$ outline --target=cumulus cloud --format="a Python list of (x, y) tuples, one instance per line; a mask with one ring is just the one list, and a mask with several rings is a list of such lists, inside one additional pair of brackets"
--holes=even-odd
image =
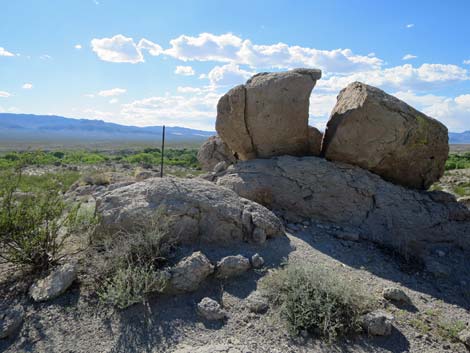
[(98, 92), (98, 95), (104, 97), (118, 96), (123, 94), (127, 92), (127, 90), (122, 88), (112, 88), (114, 89), (104, 90)]
[(8, 92), (4, 91), (0, 91), (0, 97), (3, 98), (7, 98), (11, 96), (12, 95)]
[(220, 95), (212, 92), (203, 95), (185, 96), (174, 95), (156, 96), (134, 101), (130, 103), (122, 105), (120, 120), (128, 124), (143, 126), (148, 126), (161, 124), (185, 126), (198, 129), (214, 130), (215, 108)]
[(256, 73), (241, 69), (240, 66), (232, 63), (221, 66), (216, 66), (207, 74), (207, 78), (209, 79), (212, 86), (232, 86), (244, 83), (250, 77)]
[(0, 47), (0, 56), (10, 57), (15, 56), (14, 54), (8, 51), (2, 47)]
[(468, 130), (470, 125), (470, 94), (460, 95), (454, 98), (429, 94), (423, 95), (418, 95), (412, 91), (403, 91), (395, 93), (395, 95), (409, 104), (416, 107), (424, 112), (424, 113), (441, 121), (448, 127), (449, 131), (459, 132)]
[(111, 104), (115, 104), (119, 102), (120, 101), (116, 98), (114, 98), (110, 100), (109, 103)]
[(22, 85), (22, 86), (23, 89), (27, 89), (28, 90), (33, 88), (33, 84), (31, 83), (26, 83)]
[(100, 39), (96, 38), (91, 41), (92, 50), (96, 53), (101, 60), (109, 62), (120, 63), (132, 63), (132, 64), (144, 62), (143, 50), (147, 50), (150, 55), (157, 56), (162, 52), (162, 48), (158, 45), (144, 38), (142, 39), (136, 44), (132, 38), (126, 37), (121, 34), (119, 34), (109, 38), (102, 38)]
[(412, 54), (407, 54), (403, 56), (402, 60), (410, 60), (415, 59), (418, 57)]
[(470, 59), (466, 60), (465, 61), (464, 59), (463, 64), (470, 65)]
[(353, 81), (359, 81), (386, 89), (401, 90), (416, 90), (440, 87), (453, 82), (470, 80), (470, 76), (468, 70), (455, 65), (439, 64), (423, 64), (418, 67), (413, 67), (410, 63), (405, 65), (393, 67), (385, 69), (352, 73), (348, 75), (337, 75), (328, 77), (317, 82), (317, 90), (333, 92), (337, 92)]
[(81, 44), (77, 44), (73, 47), (78, 50), (82, 49), (82, 45)]
[(179, 75), (190, 76), (195, 75), (195, 73), (194, 69), (190, 66), (177, 66), (174, 72), (174, 73)]

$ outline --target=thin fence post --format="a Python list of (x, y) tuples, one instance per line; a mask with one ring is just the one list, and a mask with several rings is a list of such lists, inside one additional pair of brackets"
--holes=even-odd
[(164, 159), (164, 155), (165, 137), (165, 125), (163, 125), (162, 136), (162, 140), (161, 157), (161, 165), (160, 176), (162, 179), (163, 175)]

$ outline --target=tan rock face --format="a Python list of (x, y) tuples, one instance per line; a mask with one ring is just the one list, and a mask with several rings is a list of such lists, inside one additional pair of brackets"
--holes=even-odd
[(323, 135), (317, 128), (310, 126), (308, 128), (309, 154), (309, 155), (316, 156), (320, 156), (321, 152), (321, 148)]
[(221, 162), (226, 162), (228, 165), (234, 163), (236, 160), (232, 152), (227, 145), (223, 142), (219, 136), (211, 136), (199, 149), (197, 157), (202, 169), (206, 171), (212, 171), (217, 164)]
[(402, 101), (374, 87), (355, 82), (343, 89), (338, 96), (337, 103), (332, 112), (323, 140), (322, 153), (327, 159), (356, 165), (369, 170), (392, 182), (412, 188), (426, 189), (443, 175), (446, 161), (449, 153), (447, 128), (439, 122), (416, 110)]
[(263, 73), (255, 75), (244, 85), (237, 86), (231, 90), (219, 100), (216, 128), (219, 135), (232, 151), (236, 152), (239, 159), (246, 160), (256, 158), (268, 158), (274, 156), (287, 154), (294, 155), (303, 155), (308, 154), (310, 149), (308, 123), (309, 99), (317, 80), (321, 78), (321, 71), (313, 69), (298, 69), (287, 72), (273, 73)]

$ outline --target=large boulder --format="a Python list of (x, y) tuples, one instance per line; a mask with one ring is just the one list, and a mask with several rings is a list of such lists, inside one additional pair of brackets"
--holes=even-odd
[(363, 169), (347, 164), (330, 162), (322, 158), (282, 156), (270, 159), (258, 159), (238, 163), (217, 180), (218, 184), (232, 189), (242, 196), (264, 205), (294, 222), (304, 219), (313, 219), (320, 222), (333, 223), (346, 229), (356, 229), (361, 239), (367, 239), (396, 250), (402, 254), (417, 256), (439, 245), (454, 246), (470, 250), (470, 211), (463, 205), (457, 202), (453, 196), (442, 192), (431, 192), (417, 191), (387, 182), (378, 176)]
[(97, 203), (98, 211), (101, 215), (101, 226), (107, 229), (123, 229), (132, 230), (135, 225), (155, 215), (158, 209), (163, 210), (168, 217), (172, 233), (176, 241), (188, 244), (201, 241), (207, 243), (216, 243), (220, 245), (227, 245), (243, 241), (262, 243), (268, 238), (283, 234), (283, 224), (271, 211), (256, 203), (242, 198), (231, 190), (201, 179), (186, 179), (169, 177), (149, 179), (113, 190), (98, 198)]
[(206, 171), (212, 171), (216, 165), (222, 162), (226, 162), (228, 165), (236, 162), (236, 159), (232, 152), (227, 145), (223, 142), (219, 136), (212, 136), (203, 143), (198, 152), (197, 157), (202, 169)]
[(447, 129), (444, 125), (420, 112), (398, 99), (377, 88), (358, 82), (354, 82), (341, 91), (327, 125), (322, 147), (322, 153), (327, 159), (356, 165), (373, 172), (392, 182), (412, 188), (426, 189), (443, 175), (449, 150)]
[(287, 154), (294, 155), (308, 155), (310, 147), (308, 125), (310, 94), (315, 85), (317, 80), (321, 78), (321, 71), (314, 69), (297, 69), (286, 72), (270, 73), (262, 73), (255, 75), (244, 84), (232, 89), (219, 100), (217, 108), (216, 130), (222, 139), (237, 156), (241, 161), (256, 158), (267, 158), (274, 156)]

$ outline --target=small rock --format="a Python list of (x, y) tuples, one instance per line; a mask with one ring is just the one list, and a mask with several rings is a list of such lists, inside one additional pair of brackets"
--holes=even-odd
[(140, 171), (136, 173), (135, 176), (136, 181), (142, 181), (150, 178), (154, 176), (155, 176), (152, 172), (148, 171)]
[(198, 251), (180, 261), (171, 271), (171, 278), (168, 291), (187, 292), (195, 291), (199, 286), (201, 282), (205, 280), (208, 276), (214, 272), (214, 267), (206, 256), (202, 252)]
[(458, 336), (459, 340), (463, 343), (468, 347), (470, 348), (470, 329), (466, 329), (462, 331), (461, 331)]
[(220, 173), (226, 170), (228, 166), (228, 165), (226, 161), (220, 161), (215, 165), (213, 170), (215, 174), (216, 173)]
[(55, 269), (46, 277), (39, 280), (30, 287), (29, 294), (37, 302), (50, 300), (57, 297), (66, 291), (75, 279), (76, 280), (78, 267), (76, 263), (67, 263)]
[(358, 233), (346, 231), (338, 231), (340, 232), (335, 232), (334, 235), (337, 238), (342, 240), (353, 241), (358, 241), (360, 240), (360, 236)]
[(212, 321), (213, 320), (221, 320), (226, 317), (226, 313), (221, 307), (219, 303), (211, 298), (205, 297), (199, 302), (197, 306), (198, 312), (204, 319)]
[(240, 275), (245, 272), (250, 268), (250, 263), (249, 259), (241, 255), (237, 255), (235, 256), (228, 256), (223, 258), (217, 263), (216, 270), (216, 276), (219, 278), (227, 278), (236, 276)]
[(269, 307), (268, 299), (264, 296), (258, 291), (255, 291), (249, 295), (245, 300), (247, 308), (252, 312), (255, 313), (262, 313), (266, 312)]
[(251, 263), (252, 267), (256, 269), (261, 268), (264, 264), (265, 261), (264, 261), (263, 257), (262, 257), (257, 253), (251, 257)]
[(364, 329), (368, 334), (376, 336), (387, 336), (391, 334), (392, 327), (392, 323), (394, 319), (392, 315), (382, 310), (377, 310), (367, 314), (363, 317), (363, 321), (362, 325)]
[(396, 287), (388, 287), (383, 290), (383, 297), (388, 300), (404, 303), (409, 304), (413, 303), (412, 302), (408, 295), (401, 289)]
[(445, 252), (441, 250), (437, 250), (436, 253), (439, 257), (443, 257), (447, 254)]
[(0, 312), (0, 340), (11, 336), (17, 332), (21, 325), (23, 321), (24, 311), (20, 306), (16, 306), (12, 308), (6, 308)]

